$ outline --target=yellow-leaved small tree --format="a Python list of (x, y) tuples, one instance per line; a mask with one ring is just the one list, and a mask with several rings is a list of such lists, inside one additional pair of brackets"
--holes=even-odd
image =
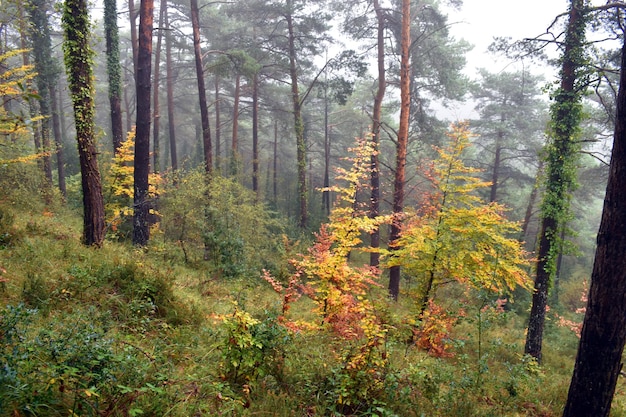
[[(132, 207), (134, 191), (134, 158), (135, 128), (128, 132), (126, 140), (122, 142), (118, 150), (113, 158), (112, 164), (105, 179), (107, 185), (108, 193), (105, 203), (106, 222), (111, 231), (117, 234), (125, 235), (131, 232), (129, 228), (121, 227), (132, 219), (133, 211)], [(154, 202), (159, 195), (162, 178), (159, 174), (154, 173), (149, 175), (149, 199)], [(153, 215), (159, 215), (153, 207), (150, 212)]]
[(529, 289), (532, 283), (527, 273), (529, 257), (521, 242), (512, 236), (519, 236), (519, 224), (505, 218), (506, 207), (498, 203), (487, 203), (476, 193), (480, 188), (489, 187), (491, 183), (482, 181), (477, 175), (480, 170), (465, 165), (461, 156), (470, 143), (470, 133), (466, 122), (452, 125), (449, 135), (450, 141), (448, 147), (437, 149), (440, 157), (434, 162), (431, 179), (433, 190), (426, 202), (414, 215), (407, 217), (407, 222), (397, 243), (398, 247), (388, 259), (389, 265), (401, 265), (406, 272), (418, 278), (421, 286), (421, 293), (418, 308), (421, 317), (437, 286), (450, 282), (458, 282), (471, 288), (489, 290), (497, 294), (511, 292), (517, 285)]

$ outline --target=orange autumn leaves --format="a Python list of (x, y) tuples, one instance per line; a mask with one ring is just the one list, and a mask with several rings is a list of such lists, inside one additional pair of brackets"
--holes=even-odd
[[(529, 289), (531, 282), (526, 272), (530, 259), (517, 238), (520, 225), (505, 218), (505, 207), (497, 203), (485, 203), (476, 191), (491, 184), (478, 178), (478, 170), (464, 165), (462, 154), (470, 144), (470, 134), (466, 124), (456, 124), (449, 131), (450, 143), (444, 148), (438, 149), (439, 156), (428, 175), (432, 184), (421, 207), (405, 214), (402, 234), (394, 251), (381, 250), (385, 266), (399, 265), (409, 275), (416, 279), (422, 290), (416, 302), (418, 321), (428, 306), (428, 312), (440, 311), (440, 307), (432, 306), (432, 297), (437, 287), (445, 283), (455, 282), (469, 289), (485, 289), (497, 294), (509, 294), (517, 285)], [(294, 277), (306, 288), (304, 292), (316, 303), (315, 311), (336, 335), (346, 339), (382, 339), (386, 331), (376, 316), (371, 288), (379, 285), (381, 271), (364, 266), (354, 265), (349, 254), (354, 251), (369, 251), (360, 239), (377, 226), (390, 223), (391, 216), (368, 217), (355, 201), (357, 192), (367, 180), (369, 173), (369, 157), (373, 151), (365, 141), (360, 141), (352, 160), (352, 169), (339, 172), (338, 178), (344, 185), (332, 188), (339, 198), (328, 223), (322, 226), (316, 236), (316, 241), (307, 252), (291, 262), (296, 270), (288, 287), (294, 287)], [(420, 330), (421, 337), (437, 342), (427, 334), (429, 330), (425, 327)], [(444, 349), (430, 344), (429, 350), (443, 355)]]

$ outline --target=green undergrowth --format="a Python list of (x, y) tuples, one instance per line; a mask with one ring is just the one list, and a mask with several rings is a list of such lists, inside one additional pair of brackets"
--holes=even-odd
[[(387, 302), (384, 288), (373, 289), (374, 311), (386, 333), (383, 342), (372, 346), (359, 339), (343, 340), (322, 327), (288, 330), (282, 320), (282, 299), (260, 275), (221, 279), (198, 262), (190, 263), (168, 255), (169, 250), (180, 254), (180, 247), (161, 239), (142, 251), (122, 242), (106, 242), (101, 250), (80, 246), (80, 219), (62, 210), (23, 214), (4, 208), (0, 212), (0, 416), (330, 416), (559, 416), (565, 399), (577, 343), (576, 335), (551, 320), (547, 328), (543, 365), (522, 356), (525, 324), (523, 301), (519, 299), (512, 310), (502, 311), (491, 299), (461, 301), (453, 289), (438, 292), (439, 301), (454, 317), (454, 325), (444, 338), (432, 343), (446, 344), (446, 354), (437, 355), (409, 344), (414, 325), (408, 319), (415, 307), (409, 292), (402, 294), (399, 303)], [(314, 303), (305, 296), (291, 305), (290, 319), (315, 323)], [(624, 415), (624, 385), (619, 381), (613, 415)], [(263, 261), (277, 264), (284, 253)]]

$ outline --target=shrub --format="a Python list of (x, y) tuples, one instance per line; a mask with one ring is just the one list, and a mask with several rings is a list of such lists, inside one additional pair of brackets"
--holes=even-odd
[(13, 243), (17, 237), (17, 233), (14, 227), (14, 223), (15, 217), (11, 212), (1, 207), (0, 208), (0, 249), (4, 249)]
[(278, 323), (275, 316), (267, 313), (265, 318), (261, 321), (254, 318), (248, 313), (236, 306), (232, 314), (224, 317), (223, 322), (226, 330), (226, 334), (222, 346), (222, 378), (230, 382), (241, 385), (251, 384), (259, 378), (271, 375), (278, 381), (283, 381), (285, 348), (291, 338), (285, 328)]
[(177, 243), (180, 248), (185, 262), (193, 264), (201, 259), (207, 260), (212, 268), (212, 275), (217, 277), (232, 278), (244, 276), (258, 276), (262, 268), (276, 270), (276, 256), (282, 252), (280, 237), (283, 228), (279, 220), (261, 203), (257, 202), (256, 195), (234, 180), (217, 176), (211, 178), (210, 184), (207, 188), (205, 173), (201, 170), (196, 170), (180, 178), (170, 188), (166, 189), (160, 201), (159, 212), (162, 216), (162, 227), (166, 238)]
[(128, 346), (119, 347), (118, 341), (108, 335), (104, 327), (105, 318), (98, 315), (95, 310), (77, 311), (67, 316), (44, 318), (36, 310), (28, 309), (23, 305), (9, 306), (0, 311), (0, 415), (72, 415), (93, 416), (114, 414), (116, 410), (121, 414), (128, 414), (132, 404), (141, 392), (141, 387), (155, 385), (147, 372), (150, 366), (145, 357)]

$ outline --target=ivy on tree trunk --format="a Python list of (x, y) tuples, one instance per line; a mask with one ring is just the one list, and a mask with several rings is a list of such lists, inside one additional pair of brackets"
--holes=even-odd
[(89, 43), (91, 25), (89, 19), (87, 0), (65, 0), (62, 19), (65, 37), (63, 46), (69, 86), (74, 108), (75, 123), (81, 171), (84, 216), (83, 241), (85, 245), (101, 246), (103, 242), (105, 233), (104, 208), (101, 180), (97, 160), (97, 151), (95, 141), (95, 124), (94, 120), (95, 112), (92, 61), (93, 53), (90, 48)]
[(565, 46), (561, 63), (561, 83), (554, 97), (554, 101), (551, 107), (551, 119), (549, 137), (546, 152), (546, 169), (545, 192), (541, 208), (541, 225), (535, 283), (525, 348), (525, 352), (540, 361), (549, 285), (555, 274), (557, 257), (559, 248), (559, 231), (569, 215), (570, 192), (575, 185), (577, 154), (579, 147), (576, 140), (582, 115), (581, 97), (584, 93), (585, 77), (580, 73), (584, 67), (584, 50), (586, 18), (585, 0), (571, 0), (568, 23), (565, 38)]

